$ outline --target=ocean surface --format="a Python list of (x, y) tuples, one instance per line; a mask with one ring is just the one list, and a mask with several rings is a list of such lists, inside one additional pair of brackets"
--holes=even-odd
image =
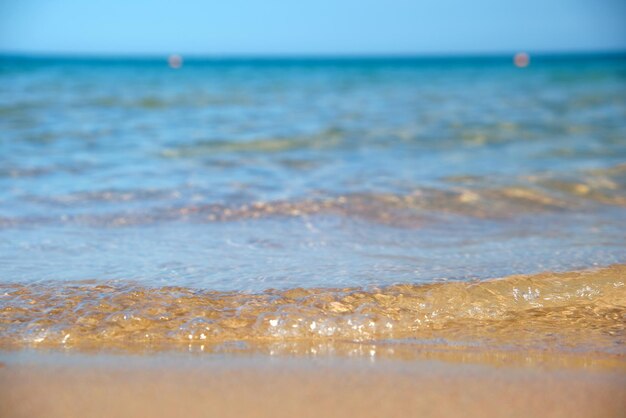
[[(187, 59), (179, 70), (170, 68), (166, 59), (80, 59), (0, 57), (0, 346), (91, 347), (203, 342), (318, 340), (369, 341), (478, 341), (521, 346), (582, 349), (625, 354), (626, 350), (626, 264), (626, 55), (534, 56), (528, 68), (516, 68), (510, 57), (434, 58), (240, 59)], [(613, 265), (607, 269), (558, 274)]]

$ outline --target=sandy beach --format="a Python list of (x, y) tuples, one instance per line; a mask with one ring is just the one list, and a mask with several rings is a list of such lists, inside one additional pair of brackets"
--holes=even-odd
[(444, 417), (464, 416), (469, 417), (619, 417), (626, 408), (626, 375), (605, 370), (514, 366), (473, 365), (427, 360), (411, 361), (324, 360), (246, 357), (241, 358), (141, 357), (124, 357), (104, 360), (100, 357), (59, 360), (47, 361), (43, 354), (36, 360), (7, 361), (0, 369), (0, 414), (4, 417), (159, 417), (174, 416), (197, 417), (209, 416), (232, 417), (391, 417), (395, 416)]

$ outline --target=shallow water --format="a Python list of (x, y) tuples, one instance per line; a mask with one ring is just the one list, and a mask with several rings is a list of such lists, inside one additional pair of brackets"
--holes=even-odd
[[(0, 308), (0, 340), (9, 345), (68, 345), (163, 344), (203, 336), (213, 342), (320, 337), (348, 340), (447, 339), (533, 347), (570, 347), (624, 353), (624, 267), (614, 266), (609, 279), (571, 274), (563, 286), (556, 275), (535, 276), (530, 283), (470, 286), (470, 281), (549, 271), (567, 271), (626, 262), (626, 59), (622, 56), (537, 57), (527, 69), (516, 69), (508, 58), (332, 60), (188, 60), (181, 70), (171, 70), (163, 60), (81, 60), (0, 58)], [(357, 293), (369, 302), (350, 304), (345, 312), (332, 310)], [(541, 307), (519, 299), (540, 289)], [(289, 292), (312, 292), (301, 299), (289, 300)], [(281, 327), (267, 327), (266, 321), (280, 321)], [(401, 296), (411, 300), (405, 305), (395, 299)], [(559, 303), (545, 302), (545, 293)], [(514, 277), (497, 283), (517, 283)]]
[(382, 288), (307, 289), (301, 288), (252, 294), (193, 290), (182, 287), (148, 288), (138, 286), (106, 285), (93, 283), (60, 286), (56, 284), (9, 285), (1, 287), (3, 329), (0, 345), (5, 347), (31, 345), (56, 348), (99, 348), (162, 349), (188, 345), (196, 348), (237, 341), (255, 346), (278, 342), (297, 342), (305, 353), (328, 341), (396, 344), (402, 340), (416, 345), (449, 343), (464, 346), (487, 343), (493, 348), (555, 349), (565, 351), (597, 351), (609, 354), (626, 354), (626, 265), (617, 265), (609, 268), (579, 273), (551, 273), (469, 283), (455, 282), (426, 285), (398, 285)]

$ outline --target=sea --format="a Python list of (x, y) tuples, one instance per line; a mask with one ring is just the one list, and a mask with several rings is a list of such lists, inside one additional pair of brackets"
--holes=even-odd
[(187, 351), (261, 350), (288, 354), (351, 353), (370, 357), (373, 346), (443, 346), (626, 354), (626, 54), (531, 55), (529, 65), (520, 69), (510, 56), (430, 57), (114, 57), (0, 56), (0, 346), (4, 349)]

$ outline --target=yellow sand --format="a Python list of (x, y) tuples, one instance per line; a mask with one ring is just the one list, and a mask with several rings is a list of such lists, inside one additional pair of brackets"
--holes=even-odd
[(69, 366), (45, 364), (6, 364), (0, 368), (0, 416), (7, 418), (18, 417), (261, 417), (479, 417), (623, 417), (626, 410), (626, 374), (575, 368), (551, 370), (536, 368), (474, 366), (428, 361), (396, 361), (386, 362), (293, 360), (264, 358), (252, 360), (231, 358), (207, 361), (192, 357), (182, 361), (147, 362), (139, 359), (129, 361)]

